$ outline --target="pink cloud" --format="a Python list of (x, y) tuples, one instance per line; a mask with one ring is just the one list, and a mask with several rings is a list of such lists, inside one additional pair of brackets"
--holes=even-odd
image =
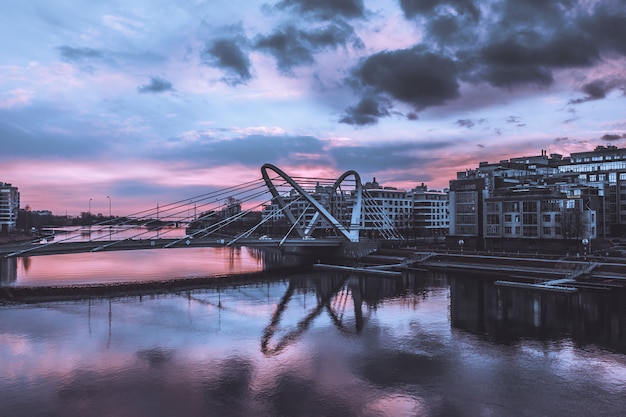
[(24, 89), (19, 88), (11, 91), (3, 97), (0, 97), (0, 109), (10, 109), (24, 106), (29, 105), (34, 92)]

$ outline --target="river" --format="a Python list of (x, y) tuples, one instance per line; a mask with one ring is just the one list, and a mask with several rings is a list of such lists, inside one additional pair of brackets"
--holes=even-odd
[[(417, 272), (395, 279), (303, 270), (300, 274), (279, 275), (261, 282), (209, 285), (203, 288), (163, 294), (0, 306), (0, 416), (487, 416), (623, 416), (626, 409), (626, 305), (621, 295), (586, 293), (574, 297), (495, 289), (491, 282), (478, 276)], [(164, 276), (211, 275), (216, 261), (226, 271), (233, 265), (229, 254), (219, 254), (219, 248), (206, 248), (197, 255), (167, 250), (151, 251), (161, 257), (153, 270), (154, 259), (143, 262), (152, 278), (161, 269)], [(32, 257), (27, 273), (4, 285), (19, 286), (27, 280), (43, 283), (31, 271), (58, 271), (64, 261), (73, 273), (72, 282), (90, 282), (99, 270), (120, 271), (109, 275), (128, 279), (137, 260), (117, 258), (107, 267), (76, 264), (74, 258)], [(236, 266), (265, 269), (263, 257), (241, 249)]]

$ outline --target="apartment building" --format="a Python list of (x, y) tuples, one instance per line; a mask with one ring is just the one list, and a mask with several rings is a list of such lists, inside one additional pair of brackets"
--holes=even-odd
[(12, 184), (0, 182), (0, 233), (10, 233), (15, 231), (20, 202), (18, 188), (11, 185)]
[(422, 184), (407, 192), (407, 195), (412, 202), (412, 218), (411, 227), (414, 232), (416, 237), (437, 237), (447, 235), (449, 230), (449, 203), (447, 190), (428, 190), (428, 188), (423, 182)]
[[(478, 168), (457, 173), (457, 179), (450, 182), (450, 233), (449, 244), (459, 243), (481, 249), (524, 249), (551, 250), (561, 246), (563, 251), (574, 250), (584, 240), (620, 235), (619, 215), (621, 207), (616, 203), (620, 197), (620, 173), (615, 164), (615, 158), (623, 158), (624, 180), (624, 223), (626, 227), (626, 150), (598, 147), (595, 151), (578, 154), (565, 158), (558, 154), (547, 155), (544, 150), (537, 156), (513, 158), (493, 164), (482, 162)], [(608, 154), (611, 166), (602, 164)], [(613, 191), (607, 200), (607, 190)], [(594, 170), (587, 166), (595, 163)]]
[(406, 235), (412, 227), (412, 218), (413, 200), (406, 190), (400, 190), (394, 187), (381, 186), (374, 177), (372, 182), (367, 182), (364, 186), (364, 208), (362, 214), (362, 224), (364, 229), (369, 230), (376, 230), (381, 228), (384, 221), (393, 226), (401, 234)]

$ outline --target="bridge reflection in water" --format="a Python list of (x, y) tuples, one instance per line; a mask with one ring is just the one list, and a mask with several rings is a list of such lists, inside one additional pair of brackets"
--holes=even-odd
[[(494, 288), (491, 283), (478, 277), (414, 272), (395, 279), (315, 271), (249, 280), (216, 281), (194, 289), (180, 289), (165, 293), (94, 298), (85, 301), (47, 302), (26, 306), (0, 306), (0, 355), (6, 375), (0, 379), (0, 391), (13, 393), (0, 404), (0, 415), (27, 416), (43, 410), (52, 415), (71, 415), (74, 409), (85, 415), (155, 415), (204, 415), (345, 415), (349, 416), (446, 415), (518, 415), (522, 408), (527, 415), (588, 415), (592, 409), (603, 415), (617, 415), (626, 405), (623, 388), (626, 377), (625, 356), (602, 350), (601, 345), (626, 354), (623, 338), (613, 338), (624, 329), (624, 313), (604, 297), (584, 293), (581, 298), (553, 295), (537, 297), (534, 293)], [(612, 384), (599, 372), (579, 372), (590, 363), (611, 368)], [(544, 345), (546, 339), (559, 343)]]

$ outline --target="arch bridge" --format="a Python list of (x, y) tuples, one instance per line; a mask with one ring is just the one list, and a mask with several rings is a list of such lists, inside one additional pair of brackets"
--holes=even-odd
[(267, 163), (261, 167), (261, 179), (256, 180), (171, 203), (130, 215), (106, 219), (95, 223), (90, 213), (83, 213), (83, 225), (67, 229), (51, 229), (31, 242), (18, 245), (0, 245), (0, 254), (11, 256), (74, 252), (201, 246), (336, 246), (343, 242), (358, 244), (366, 232), (376, 231), (380, 239), (395, 240), (403, 239), (382, 209), (364, 189), (359, 173), (350, 169), (335, 179), (290, 176), (275, 165)]

